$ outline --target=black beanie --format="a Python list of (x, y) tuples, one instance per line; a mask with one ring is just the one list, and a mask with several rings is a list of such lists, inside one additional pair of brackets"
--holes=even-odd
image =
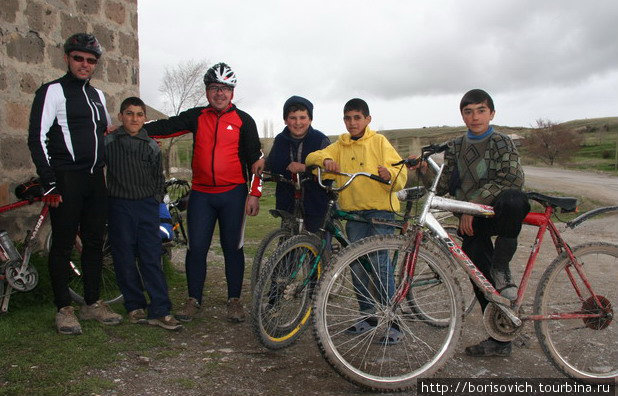
[(308, 100), (302, 97), (298, 96), (292, 96), (284, 103), (283, 110), (283, 117), (285, 121), (287, 111), (292, 105), (297, 104), (304, 106), (307, 110), (309, 118), (312, 120), (313, 118), (313, 104)]

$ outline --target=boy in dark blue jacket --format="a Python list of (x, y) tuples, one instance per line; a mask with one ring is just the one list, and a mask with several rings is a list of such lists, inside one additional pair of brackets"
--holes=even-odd
[[(304, 162), (308, 154), (314, 151), (322, 149), (330, 144), (329, 139), (321, 132), (315, 129), (311, 125), (313, 117), (313, 104), (308, 100), (299, 96), (292, 96), (283, 105), (283, 116), (286, 126), (282, 132), (276, 136), (266, 162), (266, 168), (272, 172), (281, 174), (290, 179), (293, 174), (305, 173), (306, 168)], [(304, 183), (303, 207), (304, 211), (304, 220), (305, 228), (311, 232), (316, 232), (320, 226), (325, 214), (328, 198), (326, 192), (314, 181)], [(276, 189), (276, 208), (292, 213), (294, 208), (294, 187), (288, 184), (278, 183)]]

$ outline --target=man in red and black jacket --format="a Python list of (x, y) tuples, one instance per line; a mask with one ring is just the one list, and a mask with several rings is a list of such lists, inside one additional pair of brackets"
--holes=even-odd
[(228, 289), (228, 320), (235, 322), (244, 321), (244, 310), (239, 300), (244, 272), (243, 227), (245, 214), (255, 216), (259, 210), (258, 191), (248, 194), (247, 184), (249, 177), (261, 173), (264, 163), (259, 137), (255, 122), (250, 115), (238, 109), (231, 102), (237, 80), (234, 72), (224, 63), (218, 63), (210, 68), (204, 76), (208, 106), (192, 108), (168, 119), (155, 121), (144, 125), (150, 137), (171, 137), (193, 132), (192, 188), (187, 215), (189, 242), (185, 263), (189, 298), (175, 316), (182, 321), (190, 321), (201, 306), (206, 273), (206, 260), (216, 222), (219, 223), (220, 236), (225, 262), (225, 271)]

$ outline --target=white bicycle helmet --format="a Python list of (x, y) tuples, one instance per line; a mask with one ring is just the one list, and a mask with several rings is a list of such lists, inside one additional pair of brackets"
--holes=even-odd
[(225, 63), (221, 62), (216, 64), (208, 69), (204, 77), (204, 82), (206, 86), (213, 83), (219, 83), (224, 84), (231, 87), (235, 87), (237, 83), (237, 79), (235, 74), (229, 66)]

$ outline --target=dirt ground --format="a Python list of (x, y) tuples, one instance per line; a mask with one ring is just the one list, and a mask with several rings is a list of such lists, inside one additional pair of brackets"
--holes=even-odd
[[(225, 321), (225, 287), (222, 265), (210, 265), (204, 307), (198, 318), (188, 325), (183, 332), (168, 334), (172, 347), (151, 351), (143, 356), (124, 352), (116, 364), (103, 370), (92, 370), (89, 375), (106, 379), (115, 383), (115, 388), (102, 393), (106, 395), (211, 395), (235, 395), (239, 394), (260, 395), (305, 394), (334, 395), (371, 394), (345, 381), (322, 359), (310, 329), (292, 347), (279, 351), (271, 351), (261, 346), (252, 334), (249, 322), (232, 324)], [(462, 352), (465, 346), (478, 342), (486, 337), (481, 321), (480, 310), (477, 305), (472, 313), (466, 317), (463, 335), (456, 354), (436, 376), (442, 378), (490, 378), (495, 377), (542, 378), (563, 377), (545, 357), (534, 333), (533, 325), (527, 323), (522, 333), (516, 340), (512, 356), (508, 358), (469, 358)], [(575, 230), (564, 231), (564, 237), (572, 246), (589, 241), (618, 242), (618, 215), (586, 222)], [(512, 265), (513, 272), (520, 276), (534, 240), (536, 229), (524, 227), (519, 243), (519, 249)], [(546, 239), (527, 293), (527, 303), (531, 304), (537, 280), (556, 255), (550, 239)], [(248, 280), (244, 288), (248, 291)]]

